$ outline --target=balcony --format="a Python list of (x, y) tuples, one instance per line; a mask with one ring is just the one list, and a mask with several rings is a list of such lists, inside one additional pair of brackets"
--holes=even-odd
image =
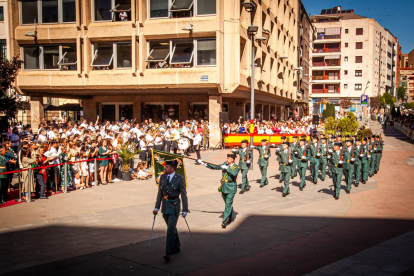
[(341, 39), (341, 35), (340, 34), (332, 35), (318, 34), (317, 36), (317, 40), (321, 40), (336, 39)]
[(316, 54), (335, 53), (341, 52), (341, 47), (340, 43), (325, 43), (323, 44), (316, 44), (313, 50), (313, 53)]
[(340, 66), (341, 64), (340, 59), (340, 55), (334, 55), (334, 56), (316, 57), (313, 58), (313, 64), (312, 62), (313, 67), (321, 67), (336, 66)]
[(340, 87), (339, 85), (323, 84), (313, 84), (312, 87), (312, 93), (314, 94), (321, 93), (336, 94), (340, 93)]

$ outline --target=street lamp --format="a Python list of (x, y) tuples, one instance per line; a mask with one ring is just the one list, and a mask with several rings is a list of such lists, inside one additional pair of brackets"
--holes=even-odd
[[(254, 26), (253, 23), (253, 16), (256, 10), (256, 4), (253, 2), (243, 2), (242, 4), (246, 11), (250, 13), (251, 20), (251, 24), (248, 28), (247, 31), (249, 36), (251, 36), (252, 48), (251, 77), (251, 97), (250, 120), (250, 145), (253, 145), (254, 123), (255, 114), (254, 97), (254, 81), (255, 59), (254, 36), (258, 31), (258, 26)], [(251, 169), (253, 169), (253, 162), (251, 162), (250, 170)]]
[[(368, 104), (368, 109), (367, 113), (368, 121), (368, 129), (370, 126), (370, 100), (372, 99), (369, 99)], [(368, 80), (365, 88), (363, 96), (364, 95), (366, 95), (366, 91), (368, 88), (369, 83), (370, 85), (370, 80)]]

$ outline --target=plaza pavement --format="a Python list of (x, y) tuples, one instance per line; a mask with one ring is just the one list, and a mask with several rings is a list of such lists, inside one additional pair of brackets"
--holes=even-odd
[[(382, 133), (385, 144), (380, 171), (364, 185), (353, 187), (349, 195), (345, 193), (343, 181), (340, 200), (333, 200), (333, 181), (329, 178), (315, 185), (308, 182), (303, 192), (299, 191), (299, 177), (292, 180), (290, 196), (282, 198), (282, 188), (278, 181), (278, 167), (273, 149), (268, 173), (270, 185), (259, 189), (260, 172), (255, 160), (253, 169), (248, 176), (252, 189), (244, 195), (235, 195), (234, 206), (237, 215), (236, 220), (224, 230), (220, 226), (224, 206), (221, 196), (217, 191), (221, 172), (209, 170), (203, 166), (195, 166), (191, 160), (186, 161), (190, 213), (187, 218), (193, 237), (189, 234), (184, 219), (179, 219), (178, 226), (182, 246), (181, 253), (174, 255), (168, 265), (164, 261), (166, 228), (161, 216), (157, 216), (152, 243), (148, 245), (153, 218), (152, 212), (157, 190), (154, 180), (124, 182), (53, 196), (46, 200), (39, 200), (0, 209), (0, 274), (13, 275), (234, 275), (365, 275), (412, 275), (414, 264), (414, 188), (412, 184), (414, 175), (414, 145), (394, 128), (388, 127), (384, 134), (378, 123), (373, 123), (374, 133)], [(229, 150), (218, 150), (201, 153), (203, 160), (221, 164)]]

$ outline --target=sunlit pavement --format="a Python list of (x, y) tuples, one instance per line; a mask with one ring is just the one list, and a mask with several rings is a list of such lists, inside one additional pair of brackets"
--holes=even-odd
[[(187, 218), (193, 237), (189, 233), (184, 220), (180, 218), (178, 226), (181, 242), (181, 252), (173, 256), (170, 263), (164, 263), (166, 226), (161, 216), (157, 216), (151, 246), (147, 245), (153, 220), (152, 210), (154, 206), (157, 189), (154, 180), (123, 182), (54, 196), (46, 200), (22, 204), (0, 209), (0, 273), (15, 275), (170, 275), (178, 274), (211, 275), (300, 275), (308, 273), (315, 275), (397, 275), (401, 273), (412, 275), (414, 263), (414, 188), (413, 184), (414, 168), (414, 145), (396, 130), (388, 126), (386, 132), (375, 122), (373, 126), (374, 133), (382, 134), (385, 144), (380, 171), (365, 184), (353, 187), (350, 194), (346, 194), (343, 182), (340, 200), (334, 200), (332, 182), (328, 177), (316, 185), (309, 182), (303, 191), (299, 191), (299, 177), (291, 181), (291, 194), (282, 199), (282, 189), (279, 183), (276, 158), (273, 150), (268, 171), (270, 185), (259, 188), (260, 172), (256, 164), (248, 176), (252, 189), (244, 194), (235, 196), (234, 207), (237, 214), (236, 220), (224, 230), (220, 226), (224, 204), (218, 189), (221, 171), (214, 171), (195, 165), (191, 159), (186, 161), (190, 213)], [(223, 163), (228, 150), (202, 152), (202, 159), (214, 163)]]

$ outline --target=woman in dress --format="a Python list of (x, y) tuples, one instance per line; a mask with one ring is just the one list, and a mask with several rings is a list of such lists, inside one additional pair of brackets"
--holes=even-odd
[[(108, 160), (101, 160), (99, 165), (100, 169), (100, 172), (101, 184), (105, 185), (107, 184), (106, 179), (107, 172), (108, 166)], [(99, 158), (108, 158), (108, 155), (111, 151), (108, 150), (107, 145), (107, 140), (103, 138), (99, 144), (99, 151), (98, 149)]]
[[(23, 169), (27, 169), (32, 167), (32, 165), (36, 163), (36, 157), (34, 153), (34, 152), (29, 149), (26, 149), (22, 148), (21, 151), (21, 164)], [(26, 201), (27, 201), (28, 197), (29, 189), (29, 172), (27, 171), (22, 171), (22, 180), (23, 184), (22, 191), (23, 195), (22, 199)], [(33, 170), (30, 176), (31, 183), (30, 188), (30, 193), (35, 192), (35, 183), (34, 179)]]

